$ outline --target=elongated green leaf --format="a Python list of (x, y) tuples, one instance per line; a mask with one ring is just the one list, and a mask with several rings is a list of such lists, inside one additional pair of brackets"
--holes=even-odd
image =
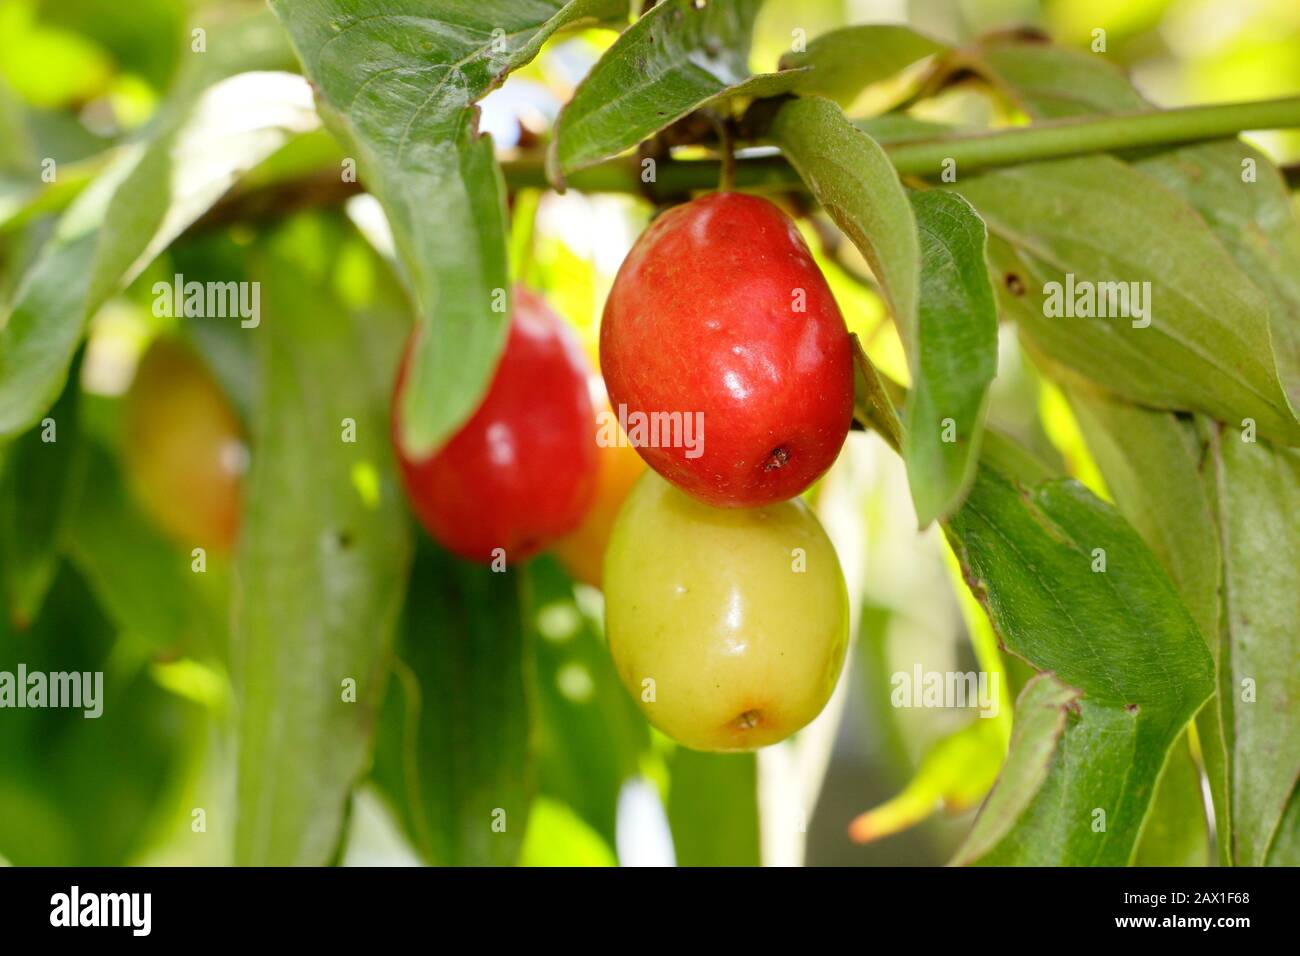
[[(1247, 277), (1268, 297), (1272, 342), (1280, 377), (1294, 407), (1300, 406), (1300, 223), (1281, 175), (1267, 157), (1244, 142), (1233, 140), (1196, 144), (1131, 157), (1134, 165), (1179, 195), (1197, 211)], [(1000, 44), (985, 48), (973, 65), (1036, 119), (1056, 119), (1147, 108), (1151, 106), (1135, 89), (1124, 74), (1101, 57), (1072, 50), (1035, 44)]]
[(540, 795), (531, 805), (528, 827), (519, 861), (520, 866), (569, 867), (614, 867), (618, 862), (612, 846), (587, 824), (584, 819), (562, 803)]
[(3, 574), (5, 613), (18, 629), (25, 629), (37, 616), (55, 574), (85, 472), (84, 446), (79, 427), (80, 384), (74, 376), (47, 417), (13, 443), (0, 466), (0, 550), (4, 551)]
[[(1253, 417), (1261, 432), (1287, 442), (1300, 441), (1300, 428), (1279, 379), (1271, 345), (1267, 300), (1239, 268), (1196, 212), (1152, 177), (1112, 157), (1100, 156), (1032, 164), (967, 179), (956, 187), (976, 206), (991, 230), (1016, 247), (1027, 274), (1019, 277), (1022, 306), (1015, 315), (1045, 357), (1133, 401), (1162, 408), (1199, 410), (1228, 423)], [(1106, 304), (1108, 283), (1119, 283), (1122, 316), (1079, 317), (1075, 304), (1091, 290), (1094, 304)], [(1164, 224), (1157, 234), (1148, 228), (1152, 222)]]
[(1191, 146), (1138, 161), (1136, 165), (1187, 200), (1201, 215), (1240, 268), (1268, 299), (1270, 328), (1278, 372), (1293, 408), (1300, 407), (1300, 220), (1280, 172), (1267, 156), (1243, 142), (1233, 140)]
[[(152, 650), (171, 654), (225, 649), (220, 645), (213, 647), (224, 623), (210, 604), (204, 586), (218, 571), (210, 561), (205, 576), (191, 573), (191, 556), (164, 539), (138, 510), (130, 499), (114, 461), (103, 448), (90, 447), (86, 471), (94, 480), (84, 484), (68, 533), (68, 554), (120, 632)], [(228, 583), (228, 574), (220, 575), (218, 584)]]
[(905, 415), (908, 427), (902, 447), (913, 501), (921, 527), (937, 518), (946, 517), (960, 502), (975, 475), (989, 387), (997, 370), (997, 309), (985, 259), (985, 225), (969, 204), (951, 192), (932, 191), (910, 194), (921, 245), (921, 277), (916, 350), (912, 354), (912, 386), (909, 392)]
[(131, 863), (156, 834), (150, 832), (160, 813), (180, 807), (175, 781), (183, 774), (186, 748), (192, 745), (201, 715), (199, 708), (160, 688), (145, 671), (128, 665), (115, 651), (114, 628), (70, 563), (60, 565), (42, 613), (27, 634), (16, 634), (0, 616), (0, 671), (13, 673), (24, 664), (30, 673), (81, 673), (82, 707), (5, 708), (0, 723), (0, 753), (4, 753), (4, 772), (0, 782), (0, 854), (15, 865), (118, 866)]
[(918, 118), (906, 113), (889, 113), (876, 116), (852, 120), (853, 124), (881, 145), (933, 138), (957, 132), (959, 128), (950, 124)]
[(870, 263), (892, 312), (909, 357), (916, 355), (918, 346), (917, 319), (921, 253), (913, 209), (885, 152), (868, 136), (848, 122), (838, 107), (824, 99), (793, 100), (780, 109), (769, 131), (811, 192)]
[(1300, 697), (1300, 630), (1300, 589), (1296, 585), (1296, 570), (1300, 565), (1300, 538), (1295, 520), (1300, 511), (1300, 452), (1242, 440), (1240, 431), (1228, 428), (1220, 433), (1214, 453), (1224, 565), (1224, 593), (1226, 628), (1219, 655), (1222, 725), (1228, 754), (1232, 831), (1231, 860), (1241, 865), (1262, 865), (1300, 777), (1300, 735), (1296, 735), (1296, 702)]
[(499, 573), (458, 560), (440, 551), (421, 537), (404, 612), (397, 670), (384, 705), (375, 774), (424, 860), (437, 865), (511, 865), (518, 858), (524, 839), (533, 792), (530, 706), (525, 681), (526, 634), (520, 572)]
[(1185, 733), (1174, 745), (1159, 781), (1157, 792), (1140, 839), (1134, 863), (1140, 866), (1204, 866), (1209, 864), (1209, 834), (1201, 788), (1200, 772), (1191, 753), (1188, 737)]
[(960, 865), (980, 860), (1003, 840), (1026, 811), (1048, 774), (1054, 753), (1065, 730), (1067, 717), (1078, 700), (1079, 692), (1047, 674), (1038, 674), (1026, 684), (1017, 703), (1009, 752), (996, 786), (981, 809), (970, 833), (952, 862)]
[(902, 24), (871, 24), (851, 26), (831, 31), (812, 39), (805, 51), (786, 53), (780, 60), (781, 69), (810, 68), (808, 72), (795, 85), (798, 92), (826, 95), (847, 108), (867, 87), (893, 76), (914, 63), (944, 50), (944, 45)]
[[(978, 850), (961, 854), (966, 862), (1124, 865), (1131, 860), (1169, 749), (1213, 689), (1213, 663), (1196, 626), (1159, 563), (1121, 516), (1073, 481), (1051, 480), (1025, 486), (988, 465), (981, 469), (965, 505), (945, 526), (973, 592), (985, 607), (1003, 646), (1081, 695), (1068, 714), (1045, 777), (1031, 801), (998, 795), (999, 789), (1023, 790), (1024, 783), (1006, 774), (989, 799), (990, 806), (1007, 806), (1018, 813), (1013, 820), (984, 821)], [(1039, 752), (1044, 742), (1037, 734), (1022, 745)]]
[(902, 425), (891, 397), (880, 374), (865, 353), (857, 336), (853, 334), (855, 377), (854, 416), (860, 422), (873, 428), (896, 452), (902, 447)]
[[(1220, 660), (1242, 639), (1228, 624), (1221, 639), (1217, 636), (1220, 550), (1208, 500), (1215, 494), (1197, 485), (1214, 481), (1205, 439), (1191, 436), (1191, 426), (1159, 415), (1090, 400), (1081, 408), (1077, 396), (1072, 399), (1097, 459), (1120, 504), (1166, 565)], [(1132, 158), (1137, 167), (1180, 195), (1197, 211), (1240, 268), (1267, 298), (1272, 342), (1282, 383), (1295, 407), (1300, 387), (1300, 226), (1282, 177), (1264, 155), (1236, 139), (1187, 146)], [(1052, 48), (1014, 45), (986, 50), (978, 66), (1035, 117), (1073, 116), (1148, 106), (1123, 75), (1098, 57)], [(1239, 694), (1231, 665), (1220, 666), (1219, 696), (1197, 716), (1203, 756), (1216, 811), (1220, 861), (1234, 863), (1233, 835), (1238, 792), (1264, 786), (1275, 794), (1291, 771), (1284, 761), (1274, 767), (1279, 776), (1270, 782), (1255, 766), (1259, 757), (1249, 751), (1250, 735), (1244, 740), (1234, 734), (1234, 701)], [(1265, 801), (1265, 819), (1242, 820), (1242, 827), (1257, 832), (1269, 826), (1274, 811)], [(1262, 455), (1260, 468), (1272, 468), (1272, 458)], [(1243, 567), (1235, 572), (1239, 578), (1252, 572)]]
[(917, 194), (910, 203), (883, 151), (871, 138), (847, 122), (838, 108), (824, 100), (793, 101), (779, 111), (771, 133), (826, 211), (869, 260), (891, 306), (905, 344), (913, 379), (905, 415), (909, 427), (902, 447), (920, 525), (949, 512), (959, 502), (974, 474), (987, 389), (996, 369), (996, 310), (984, 259), (985, 226), (968, 204), (944, 199), (942, 193)]
[(1300, 866), (1300, 785), (1291, 796), (1266, 859), (1266, 866)]
[(1218, 644), (1220, 553), (1213, 505), (1205, 479), (1209, 464), (1208, 450), (1192, 421), (1174, 415), (1131, 405), (1089, 389), (1071, 388), (1066, 394), (1090, 450), (1120, 511), (1140, 535), (1166, 569), (1199, 628), (1208, 647), (1215, 648)]
[(608, 651), (601, 638), (598, 625), (582, 612), (574, 598), (573, 585), (553, 560), (543, 558), (529, 563), (529, 611), (539, 635), (536, 645), (536, 666), (528, 676), (535, 688), (533, 695), (538, 704), (537, 739), (539, 789), (567, 803), (611, 846), (615, 844), (618, 795), (624, 782), (640, 773), (641, 762), (651, 742), (645, 720), (621, 686)]
[[(238, 815), (235, 831), (235, 861), (240, 864), (324, 864), (335, 853), (349, 792), (366, 767), (407, 566), (408, 530), (388, 439), (388, 376), (376, 377), (361, 360), (384, 330), (377, 322), (361, 323), (345, 305), (329, 295), (339, 241), (311, 218), (292, 221), (267, 241), (262, 324), (257, 328), (260, 377), (242, 536), (237, 560), (232, 639), (232, 670), (239, 704)], [(341, 441), (344, 419), (355, 422), (355, 443)], [(388, 332), (387, 349), (394, 362), (401, 339)]]
[(356, 160), (360, 175), (385, 209), (401, 261), (411, 280), (424, 328), (402, 398), (402, 441), (413, 454), (423, 455), (442, 443), (477, 407), (496, 366), (508, 324), (505, 190), (489, 138), (478, 135), (475, 101), (513, 69), (530, 61), (555, 30), (580, 20), (615, 16), (627, 7), (625, 0), (538, 0), (529, 4), (456, 0), (435, 5), (419, 0), (273, 0), (272, 4), (317, 91), (317, 106), (330, 129)]
[(762, 0), (735, 0), (702, 4), (689, 0), (664, 0), (625, 31), (588, 74), (560, 115), (547, 161), (549, 179), (562, 188), (565, 175), (630, 148), (692, 111), (726, 96), (772, 96), (791, 90), (801, 73), (749, 74), (748, 55), (753, 24)]
[(849, 828), (851, 838), (859, 842), (868, 842), (893, 834), (923, 821), (942, 808), (954, 814), (978, 805), (988, 793), (999, 774), (1007, 749), (1007, 741), (996, 719), (980, 717), (963, 727), (941, 738), (927, 750), (915, 773), (904, 789), (891, 799), (854, 819)]
[(678, 747), (669, 761), (670, 782), (668, 814), (678, 866), (756, 866), (760, 864), (760, 836), (757, 796), (757, 760), (754, 754), (709, 754)]
[[(1169, 574), (1216, 661), (1219, 657), (1221, 552), (1213, 498), (1213, 476), (1208, 445), (1194, 422), (1170, 413), (1136, 407), (1083, 387), (1066, 392), (1073, 412), (1117, 506), (1143, 538)], [(1166, 802), (1166, 810), (1152, 810), (1167, 818), (1149, 846), (1144, 836), (1143, 854), (1148, 863), (1179, 855), (1179, 847), (1202, 861), (1198, 826), (1178, 826), (1176, 818), (1190, 815), (1176, 808), (1187, 799), (1179, 770), (1167, 769), (1168, 781), (1156, 803)], [(1220, 834), (1225, 839), (1230, 830), (1231, 810), (1228, 794), (1228, 757), (1224, 750), (1217, 696), (1195, 717)], [(1171, 764), (1183, 758), (1178, 743), (1171, 754)], [(1220, 841), (1221, 860), (1227, 862), (1225, 842)]]
[(296, 77), (275, 74), (235, 77), (231, 74), (288, 66), (289, 57), (271, 17), (260, 13), (211, 32), (211, 52), (195, 56), (168, 103), (164, 105), (152, 140), (123, 147), (107, 169), (81, 194), (60, 220), (56, 233), (22, 283), (7, 319), (0, 321), (0, 438), (20, 432), (36, 422), (60, 393), (87, 320), (112, 293), (136, 276), (162, 249), (226, 191), (242, 170), (273, 152), (291, 136), (318, 125), (306, 86)]
[(981, 47), (978, 56), (963, 60), (963, 68), (976, 70), (988, 77), (1026, 112), (1038, 120), (1060, 119), (1092, 114), (1142, 109), (1150, 105), (1135, 89), (1123, 72), (1103, 57), (1082, 51), (1038, 43), (996, 42)]
[(1165, 573), (1137, 534), (1112, 507), (1100, 501), (1075, 480), (1057, 479), (1025, 487), (987, 466), (976, 479), (979, 490), (947, 525), (963, 568), (976, 573), (975, 590), (1007, 648), (1097, 700), (1188, 710), (1207, 697), (1211, 660), (1197, 629)]

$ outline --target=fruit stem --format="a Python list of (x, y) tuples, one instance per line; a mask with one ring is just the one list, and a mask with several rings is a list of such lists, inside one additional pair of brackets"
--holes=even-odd
[(718, 192), (734, 192), (735, 175), (734, 137), (727, 118), (714, 109), (703, 109), (702, 113), (712, 125), (718, 141), (718, 151), (720, 155), (720, 169), (718, 179)]
[[(938, 177), (944, 160), (954, 160), (960, 172), (1091, 153), (1186, 143), (1230, 137), (1249, 130), (1300, 128), (1300, 95), (1278, 99), (1166, 109), (1154, 109), (1045, 122), (1022, 127), (989, 130), (884, 144), (884, 149), (901, 176)], [(659, 164), (654, 191), (664, 196), (713, 187), (724, 171), (719, 160), (665, 160)], [(733, 185), (740, 188), (785, 190), (801, 188), (798, 176), (779, 154), (734, 160)], [(583, 191), (642, 192), (639, 167), (620, 157), (569, 174), (568, 185)], [(510, 186), (547, 186), (541, 158), (522, 157), (502, 163)]]
[(721, 152), (721, 168), (719, 186), (719, 191), (724, 192), (733, 191), (735, 186), (735, 174), (736, 162), (733, 137), (729, 125), (725, 119), (717, 118), (718, 133), (720, 141), (719, 147)]

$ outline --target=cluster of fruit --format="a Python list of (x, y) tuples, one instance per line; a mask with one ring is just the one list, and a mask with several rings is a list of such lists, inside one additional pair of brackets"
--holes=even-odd
[[(800, 495), (834, 463), (852, 421), (853, 367), (850, 338), (831, 292), (792, 221), (771, 202), (742, 194), (718, 192), (668, 210), (641, 236), (619, 271), (604, 312), (599, 349), (603, 378), (593, 375), (564, 323), (531, 290), (516, 289), (506, 348), (482, 405), (450, 440), (430, 457), (415, 458), (401, 447), (395, 400), (392, 437), (412, 510), (435, 541), (464, 558), (504, 567), (551, 548), (576, 577), (605, 591), (607, 641), (623, 682), (655, 726), (687, 746), (707, 750), (748, 750), (779, 741), (820, 713), (838, 680), (847, 648), (847, 596), (835, 550)], [(240, 442), (238, 422), (217, 385), (191, 353), (163, 339), (146, 355), (126, 406), (126, 467), (155, 519), (179, 540), (223, 550), (232, 545), (239, 524)], [(624, 435), (610, 421), (645, 425)], [(406, 380), (404, 361), (394, 395)]]
[[(440, 544), (471, 561), (514, 562), (553, 546), (575, 575), (605, 590), (607, 642), (622, 680), (653, 724), (687, 747), (723, 751), (748, 750), (778, 741), (808, 723), (824, 708), (842, 668), (848, 640), (847, 595), (835, 551), (815, 517), (798, 497), (836, 460), (852, 420), (853, 367), (850, 339), (834, 298), (792, 221), (764, 198), (719, 192), (669, 210), (641, 236), (619, 271), (602, 317), (600, 356), (605, 391), (593, 404), (584, 358), (564, 326), (535, 293), (518, 288), (503, 358), (482, 404), (455, 436), (431, 458), (412, 459), (395, 439), (408, 495), (422, 524)], [(651, 471), (596, 421), (641, 423), (631, 443)]]

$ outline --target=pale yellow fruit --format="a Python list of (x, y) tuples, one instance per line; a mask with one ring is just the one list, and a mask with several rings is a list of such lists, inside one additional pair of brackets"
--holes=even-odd
[(826, 705), (842, 668), (848, 643), (848, 602), (842, 572), (832, 544), (807, 506), (797, 499), (753, 509), (717, 509), (694, 500), (650, 470), (634, 486), (613, 528), (604, 569), (607, 641), (621, 679), (653, 725), (689, 748), (717, 751), (745, 751), (777, 742), (809, 723)]
[(141, 507), (165, 533), (187, 550), (199, 546), (224, 553), (232, 548), (239, 528), (244, 448), (237, 415), (215, 380), (191, 350), (166, 339), (157, 339), (144, 355), (124, 404), (122, 458), (131, 487)]

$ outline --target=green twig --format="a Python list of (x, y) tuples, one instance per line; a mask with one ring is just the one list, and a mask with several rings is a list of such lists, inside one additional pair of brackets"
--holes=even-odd
[[(1300, 96), (1281, 99), (1162, 110), (1149, 110), (1040, 123), (1025, 127), (992, 130), (887, 144), (883, 147), (901, 176), (938, 177), (944, 160), (955, 160), (959, 172), (1091, 153), (1187, 143), (1230, 137), (1249, 130), (1300, 128)], [(718, 160), (662, 160), (658, 165), (655, 192), (662, 195), (715, 188), (721, 172)], [(780, 155), (736, 159), (735, 186), (748, 189), (789, 189), (801, 187), (797, 176)], [(618, 158), (570, 174), (567, 184), (583, 191), (639, 192), (642, 188), (637, 170), (627, 159)], [(525, 157), (502, 164), (511, 186), (545, 186), (545, 178), (540, 158)]]

